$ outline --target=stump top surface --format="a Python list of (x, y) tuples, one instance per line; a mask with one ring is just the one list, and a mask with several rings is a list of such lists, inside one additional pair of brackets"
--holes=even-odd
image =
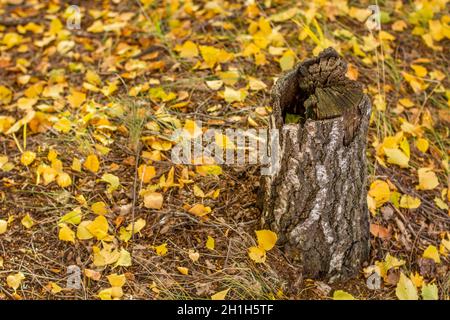
[(355, 128), (359, 125), (360, 113), (359, 106), (363, 100), (364, 94), (360, 83), (346, 77), (347, 69), (347, 64), (331, 46), (317, 56), (306, 60), (300, 63), (290, 72), (281, 77), (274, 86), (272, 94), (275, 122), (276, 126), (280, 127), (286, 124), (287, 115), (297, 117), (302, 125), (307, 121), (320, 121), (342, 117), (346, 128), (346, 143), (352, 140)]
[(350, 111), (356, 109), (363, 95), (362, 86), (357, 82), (346, 77), (347, 68), (347, 64), (338, 54), (334, 49), (328, 48), (320, 53), (319, 56), (306, 60), (298, 65), (297, 70), (297, 78), (299, 90), (302, 99), (306, 117), (319, 120), (337, 117), (342, 115), (346, 111)]

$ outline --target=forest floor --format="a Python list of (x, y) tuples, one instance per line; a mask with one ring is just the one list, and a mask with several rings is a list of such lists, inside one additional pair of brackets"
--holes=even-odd
[[(402, 1), (380, 1), (381, 31), (367, 24), (369, 1), (186, 1), (179, 0), (77, 1), (68, 1), (4, 0), (0, 2), (0, 299), (344, 299), (450, 299), (449, 124), (450, 91), (449, 86), (450, 26), (449, 4), (446, 0), (419, 0), (404, 5)], [(290, 263), (276, 245), (262, 261), (248, 254), (250, 247), (258, 245), (255, 231), (262, 229), (256, 201), (260, 172), (259, 165), (219, 166), (206, 157), (197, 160), (199, 165), (182, 165), (171, 162), (172, 134), (181, 127), (194, 136), (200, 121), (203, 128), (266, 128), (270, 114), (270, 89), (276, 78), (299, 62), (331, 46), (349, 62), (348, 77), (361, 82), (372, 101), (368, 148), (368, 203), (371, 214), (371, 257), (354, 280), (334, 284), (303, 278), (299, 269)], [(376, 273), (382, 279), (378, 289), (367, 285), (367, 278)], [(234, 147), (224, 134), (214, 139), (224, 148)], [(81, 280), (79, 289), (69, 286), (79, 276)], [(79, 28), (76, 12), (81, 12)]]

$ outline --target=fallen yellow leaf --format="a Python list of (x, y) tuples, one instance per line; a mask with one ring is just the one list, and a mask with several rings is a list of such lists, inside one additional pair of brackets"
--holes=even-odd
[(387, 157), (387, 162), (392, 164), (396, 164), (402, 168), (404, 168), (408, 167), (409, 163), (409, 157), (399, 149), (384, 148), (384, 151)]
[(375, 181), (371, 183), (370, 188), (368, 194), (375, 200), (376, 204), (376, 208), (380, 207), (390, 199), (390, 191), (389, 186), (385, 181), (379, 180), (375, 180)]
[(161, 209), (163, 204), (163, 196), (161, 193), (155, 192), (146, 192), (144, 196), (144, 205), (146, 208), (155, 209)]
[(193, 58), (198, 56), (199, 52), (197, 45), (191, 41), (185, 41), (182, 46), (177, 48), (177, 50), (180, 54), (180, 57), (185, 58)]
[(99, 161), (96, 155), (94, 154), (90, 154), (86, 159), (86, 160), (83, 165), (86, 169), (94, 173), (98, 172), (99, 168)]
[(416, 187), (420, 190), (431, 190), (435, 188), (439, 185), (439, 182), (437, 177), (435, 173), (429, 168), (419, 168), (418, 171), (419, 185)]
[(428, 150), (429, 146), (429, 141), (423, 138), (419, 138), (418, 140), (417, 138), (416, 145), (417, 149), (423, 153), (424, 153)]
[(27, 166), (31, 164), (35, 159), (36, 158), (36, 154), (34, 152), (30, 151), (26, 151), (21, 155), (21, 159), (20, 160), (23, 165)]
[(105, 217), (103, 216), (97, 216), (91, 223), (87, 225), (86, 226), (87, 231), (88, 231), (99, 240), (101, 240), (107, 237), (108, 235), (108, 223)]
[(277, 235), (273, 231), (267, 230), (258, 230), (260, 231), (255, 231), (257, 236), (258, 246), (263, 249), (267, 251), (271, 250), (275, 245), (277, 240)]
[(64, 223), (60, 223), (62, 224), (59, 224), (60, 229), (59, 231), (58, 238), (63, 241), (67, 241), (70, 242), (75, 243), (75, 233)]
[(254, 262), (259, 263), (264, 263), (266, 259), (266, 252), (264, 249), (257, 247), (253, 246), (248, 249), (248, 254), (249, 256)]
[(109, 282), (112, 287), (121, 287), (125, 284), (126, 280), (125, 274), (119, 275), (115, 273), (114, 274), (108, 275), (107, 278)]
[(78, 239), (83, 240), (88, 240), (94, 237), (94, 235), (86, 228), (93, 222), (89, 220), (85, 220), (87, 221), (83, 221), (78, 225), (76, 234)]
[(209, 236), (208, 236), (205, 247), (210, 250), (214, 250), (215, 246), (215, 241), (213, 237)]
[(425, 250), (423, 253), (423, 257), (426, 258), (433, 260), (435, 263), (439, 263), (441, 262), (439, 254), (437, 247), (433, 246), (434, 245), (429, 245)]
[(14, 290), (15, 291), (18, 289), (21, 284), (21, 283), (25, 278), (24, 274), (22, 272), (18, 272), (18, 273), (11, 275), (8, 276), (6, 280), (8, 286)]
[(408, 195), (402, 195), (401, 199), (400, 200), (400, 204), (399, 204), (401, 208), (414, 209), (418, 208), (420, 206), (421, 202), (422, 201), (418, 198), (413, 197)]
[(155, 178), (156, 172), (155, 167), (144, 164), (143, 164), (139, 166), (138, 171), (139, 179), (144, 183), (149, 183), (154, 176)]
[(184, 275), (188, 275), (189, 271), (189, 269), (185, 267), (177, 267), (177, 269), (180, 273)]
[(188, 211), (188, 212), (200, 217), (202, 217), (206, 215), (211, 212), (211, 208), (206, 206), (206, 207), (202, 204), (195, 204), (195, 205), (191, 207)]
[(225, 300), (225, 298), (230, 289), (225, 289), (225, 290), (218, 292), (211, 296), (211, 300)]
[(34, 221), (33, 220), (29, 214), (28, 215), (27, 213), (21, 221), (22, 225), (26, 228), (28, 229), (32, 227), (34, 225)]
[(57, 184), (61, 187), (64, 188), (69, 186), (72, 184), (72, 180), (69, 174), (68, 174), (64, 172), (60, 172), (57, 177), (56, 180)]
[(167, 243), (164, 243), (158, 246), (154, 247), (155, 251), (158, 256), (162, 256), (166, 255), (168, 251), (167, 247)]
[(7, 222), (7, 221), (0, 219), (0, 234), (2, 234), (6, 232), (8, 223)]
[(98, 201), (100, 202), (96, 202), (91, 205), (91, 209), (95, 214), (99, 215), (103, 215), (107, 214), (108, 211), (106, 205), (103, 201)]

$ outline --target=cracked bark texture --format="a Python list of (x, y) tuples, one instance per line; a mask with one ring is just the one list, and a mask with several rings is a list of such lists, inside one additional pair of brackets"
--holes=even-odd
[[(350, 278), (360, 271), (361, 264), (369, 257), (369, 217), (366, 200), (366, 145), (370, 105), (370, 101), (357, 82), (344, 78), (347, 68), (346, 64), (333, 49), (329, 48), (315, 58), (307, 60), (279, 79), (272, 90), (272, 101), (273, 113), (271, 127), (279, 129), (280, 137), (279, 169), (273, 176), (262, 176), (259, 200), (262, 207), (262, 223), (279, 235), (278, 243), (291, 261), (302, 267), (304, 277), (326, 279), (331, 282)], [(303, 116), (303, 120), (297, 124), (284, 124), (285, 113), (296, 113)]]

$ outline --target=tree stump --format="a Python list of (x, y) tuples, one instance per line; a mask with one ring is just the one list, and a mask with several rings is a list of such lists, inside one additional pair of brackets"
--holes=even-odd
[[(298, 65), (290, 72), (278, 79), (272, 90), (272, 101), (273, 113), (270, 126), (279, 130), (280, 139), (279, 152), (279, 167), (272, 176), (262, 176), (259, 203), (262, 208), (262, 224), (278, 233), (279, 239), (278, 243), (291, 261), (301, 267), (304, 277), (326, 279), (331, 282), (350, 278), (359, 271), (362, 263), (369, 257), (369, 216), (366, 199), (366, 144), (369, 116), (371, 107), (369, 98), (363, 93), (361, 85), (357, 82), (346, 78), (347, 65), (332, 48), (328, 48), (314, 58), (306, 60)], [(298, 123), (285, 123), (285, 119), (293, 114), (299, 119)]]

